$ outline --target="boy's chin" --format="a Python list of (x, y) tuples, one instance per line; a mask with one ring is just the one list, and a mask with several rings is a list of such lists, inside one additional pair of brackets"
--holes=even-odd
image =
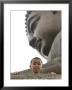
[(34, 72), (34, 74), (39, 74), (39, 72)]
[(35, 74), (38, 74), (39, 72), (40, 71), (37, 70), (33, 71)]

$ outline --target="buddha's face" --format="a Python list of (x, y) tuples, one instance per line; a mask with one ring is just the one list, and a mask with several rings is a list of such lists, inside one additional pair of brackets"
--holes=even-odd
[(51, 48), (52, 42), (53, 44), (54, 39), (59, 31), (61, 30), (61, 11), (33, 11), (28, 15), (27, 22), (27, 31), (28, 35), (29, 45), (38, 50), (41, 55), (46, 57), (46, 55), (47, 57)]

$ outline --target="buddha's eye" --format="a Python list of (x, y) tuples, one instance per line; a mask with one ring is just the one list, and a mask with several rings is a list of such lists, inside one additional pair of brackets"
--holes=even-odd
[(40, 16), (39, 16), (35, 18), (34, 18), (32, 22), (31, 23), (30, 30), (31, 28), (32, 33), (34, 33), (34, 31), (37, 25), (39, 20), (40, 20)]
[(39, 20), (40, 20), (40, 16), (39, 15), (35, 15), (31, 17), (30, 17), (27, 24), (28, 28), (28, 32), (30, 33), (34, 33), (34, 31), (37, 25)]

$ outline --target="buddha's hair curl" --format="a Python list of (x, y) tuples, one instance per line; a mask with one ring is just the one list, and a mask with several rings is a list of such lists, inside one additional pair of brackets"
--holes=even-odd
[(25, 23), (26, 33), (27, 35), (27, 20), (32, 11), (27, 11), (26, 15), (25, 16)]

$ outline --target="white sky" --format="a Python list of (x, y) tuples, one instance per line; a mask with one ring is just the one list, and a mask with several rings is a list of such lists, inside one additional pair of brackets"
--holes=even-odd
[(26, 16), (25, 18), (26, 11), (11, 11), (11, 63), (10, 61), (11, 65), (11, 72), (19, 71), (24, 70), (29, 68), (30, 62), (32, 58), (36, 57), (40, 57), (42, 59), (43, 63), (46, 63), (46, 61), (36, 50), (29, 46), (28, 38), (27, 38), (25, 30), (26, 30), (25, 25), (25, 20)]

